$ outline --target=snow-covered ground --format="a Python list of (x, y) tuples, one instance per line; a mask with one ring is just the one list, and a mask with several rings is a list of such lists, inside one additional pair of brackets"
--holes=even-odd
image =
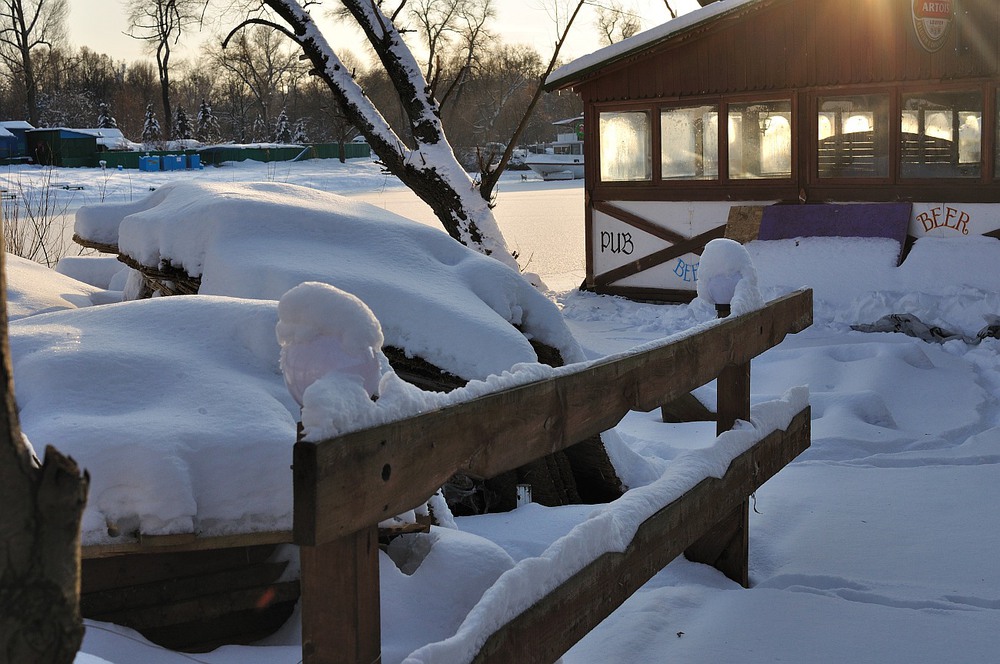
[[(758, 491), (751, 519), (751, 590), (741, 589), (710, 568), (679, 559), (665, 569), (563, 658), (566, 664), (605, 662), (993, 662), (1000, 651), (1000, 566), (995, 561), (1000, 545), (1000, 481), (1000, 340), (927, 342), (902, 334), (862, 333), (849, 326), (904, 312), (973, 339), (989, 315), (1000, 314), (1000, 241), (977, 238), (925, 238), (900, 269), (891, 266), (892, 247), (873, 241), (823, 240), (750, 244), (766, 300), (805, 284), (816, 289), (815, 325), (754, 360), (752, 390), (755, 405), (777, 398), (794, 386), (808, 385), (814, 421), (812, 447)], [(17, 391), (22, 409), (38, 408), (48, 389), (70, 389), (65, 385), (46, 385), (44, 372), (32, 373), (31, 349), (61, 343), (64, 354), (81, 344), (103, 344), (103, 362), (80, 369), (86, 372), (137, 371), (165, 385), (212, 367), (256, 388), (255, 417), (290, 421), (290, 397), (273, 386), (277, 364), (274, 303), (205, 298), (201, 304), (139, 303), (132, 320), (153, 324), (139, 308), (187, 307), (182, 324), (206, 332), (200, 349), (167, 344), (151, 352), (129, 346), (121, 319), (104, 321), (97, 341), (79, 333), (101, 307), (66, 313), (60, 327), (47, 326), (44, 340), (27, 332), (44, 326), (30, 314), (113, 300), (107, 291), (10, 261), (11, 301), (20, 320), (14, 324)], [(538, 556), (596, 512), (592, 506), (549, 508), (529, 504), (510, 513), (456, 519), (457, 529), (440, 528), (395, 547), (382, 561), (383, 662), (450, 662), (431, 647), (407, 660), (409, 654), (453, 634), (472, 635), (481, 619), (475, 607), (494, 581), (517, 564)], [(496, 213), (511, 245), (533, 259), (528, 269), (542, 274), (570, 329), (591, 359), (622, 351), (704, 323), (711, 313), (703, 303), (684, 306), (645, 305), (571, 290), (583, 277), (582, 189), (578, 183), (522, 182), (517, 174), (504, 181)], [(434, 223), (396, 183), (365, 162), (245, 165), (182, 173), (183, 180), (288, 182), (364, 198), (377, 205)], [(190, 655), (164, 651), (123, 628), (90, 622), (78, 664), (298, 663), (297, 617), (265, 644)], [(714, 441), (714, 424), (662, 424), (655, 413), (632, 413), (616, 429), (623, 441), (658, 473)], [(83, 184), (84, 190), (57, 190), (70, 209), (101, 200), (134, 201), (178, 175), (66, 169), (48, 175), (62, 183)], [(89, 396), (88, 427), (128, 415), (133, 397), (125, 390)], [(195, 393), (180, 408), (210, 417), (215, 408), (239, 408)], [(138, 476), (165, 479), (157, 469), (144, 468), (135, 450), (119, 449), (108, 454), (129, 454)], [(176, 426), (175, 405), (163, 404), (164, 427)], [(167, 482), (165, 490), (188, 501), (186, 488)], [(177, 456), (178, 466), (195, 462), (195, 450)], [(81, 277), (88, 271), (78, 264), (66, 270)], [(711, 384), (698, 393), (711, 403)]]

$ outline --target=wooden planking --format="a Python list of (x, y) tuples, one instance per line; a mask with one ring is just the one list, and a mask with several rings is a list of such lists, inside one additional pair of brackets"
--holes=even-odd
[(640, 53), (593, 73), (579, 89), (585, 102), (641, 99), (659, 96), (667, 98), (821, 86), (856, 85), (893, 81), (918, 82), (996, 76), (1000, 68), (1000, 43), (994, 36), (1000, 32), (1000, 4), (995, 0), (963, 0), (954, 4), (961, 13), (943, 47), (935, 53), (926, 53), (915, 38), (910, 0), (762, 0)]
[(772, 301), (763, 308), (742, 316), (729, 318), (704, 331), (631, 356), (610, 358), (577, 371), (487, 395), (459, 405), (317, 443), (300, 442), (294, 447), (295, 541), (303, 546), (329, 542), (420, 505), (457, 471), (475, 477), (492, 477), (613, 427), (629, 410), (649, 411), (715, 379), (727, 365), (744, 363), (780, 342), (786, 335), (807, 328), (812, 322), (812, 291), (806, 290)]
[(758, 238), (764, 206), (731, 206), (725, 229), (724, 237), (745, 244)]
[(82, 558), (88, 559), (112, 557), (127, 554), (152, 554), (170, 552), (205, 551), (272, 544), (292, 543), (292, 535), (290, 531), (274, 531), (221, 536), (200, 537), (193, 533), (167, 536), (141, 536), (137, 538), (121, 538), (126, 541), (94, 545), (81, 546)]
[(364, 664), (378, 662), (381, 656), (378, 526), (369, 526), (345, 537), (317, 546), (300, 546), (302, 613), (302, 648), (304, 664)]
[(478, 664), (505, 664), (509, 662), (546, 664), (555, 661), (661, 569), (679, 555), (715, 523), (729, 514), (749, 495), (810, 445), (810, 412), (808, 406), (795, 417), (785, 432), (774, 432), (732, 462), (723, 479), (707, 478), (644, 522), (624, 552), (604, 554), (488, 638), (474, 662)]
[(281, 604), (294, 601), (299, 595), (299, 581), (288, 581), (273, 584), (264, 589), (259, 587), (235, 590), (227, 590), (218, 594), (198, 596), (174, 603), (138, 608), (132, 608), (92, 616), (99, 620), (127, 626), (139, 631), (192, 621), (194, 619), (205, 621), (223, 617), (234, 612), (264, 608), (270, 603)]
[(274, 553), (277, 545), (259, 546), (185, 552), (167, 552), (84, 559), (82, 563), (81, 593), (86, 594), (111, 589), (140, 586), (144, 584), (173, 580), (239, 568), (268, 560)]
[(219, 571), (208, 570), (202, 573), (176, 578), (168, 578), (145, 583), (81, 593), (81, 612), (85, 617), (105, 620), (111, 613), (132, 611), (190, 600), (207, 595), (223, 594), (233, 590), (240, 590), (268, 586), (276, 582), (288, 566), (288, 561), (249, 563), (236, 567)]

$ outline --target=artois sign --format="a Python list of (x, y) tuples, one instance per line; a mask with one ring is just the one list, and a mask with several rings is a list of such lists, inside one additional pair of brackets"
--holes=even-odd
[(954, 18), (953, 7), (953, 0), (912, 0), (912, 15), (914, 28), (918, 41), (925, 50), (932, 53), (941, 49), (948, 34)]

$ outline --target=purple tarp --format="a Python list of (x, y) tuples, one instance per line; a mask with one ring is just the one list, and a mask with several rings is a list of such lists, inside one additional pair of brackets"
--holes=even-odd
[(773, 205), (764, 207), (758, 240), (773, 240), (800, 237), (866, 237), (894, 239), (900, 243), (900, 253), (905, 244), (911, 216), (911, 202), (899, 203), (816, 204), (798, 205)]

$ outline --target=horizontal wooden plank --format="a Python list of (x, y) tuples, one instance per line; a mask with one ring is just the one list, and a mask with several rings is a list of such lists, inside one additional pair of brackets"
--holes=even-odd
[(207, 595), (220, 594), (236, 590), (267, 586), (276, 582), (288, 566), (288, 561), (248, 563), (237, 568), (209, 572), (188, 577), (164, 579), (148, 583), (85, 593), (81, 594), (80, 603), (83, 617), (97, 617), (115, 612), (142, 609), (190, 600)]
[(111, 589), (133, 588), (152, 583), (168, 583), (205, 574), (211, 574), (241, 569), (247, 566), (271, 560), (279, 544), (209, 550), (134, 554), (84, 559), (81, 565), (81, 594), (85, 595)]
[(780, 298), (747, 315), (724, 319), (705, 330), (642, 352), (592, 364), (578, 371), (491, 394), (458, 405), (318, 443), (302, 442), (295, 444), (293, 470), (295, 489), (294, 533), (297, 544), (314, 545), (333, 540), (420, 505), (456, 472), (484, 479), (518, 467), (613, 427), (630, 409), (647, 412), (715, 379), (726, 365), (745, 363), (779, 343), (786, 335), (807, 328), (812, 322), (812, 291), (806, 290)]
[(173, 603), (142, 608), (111, 612), (92, 616), (96, 620), (128, 626), (139, 631), (199, 620), (212, 620), (235, 612), (266, 608), (267, 606), (297, 600), (300, 594), (299, 580), (274, 583), (266, 587), (232, 590), (212, 595), (207, 595)]
[(103, 558), (131, 554), (149, 554), (171, 552), (202, 551), (272, 544), (292, 543), (292, 535), (291, 531), (275, 531), (221, 536), (199, 537), (194, 534), (186, 534), (166, 536), (143, 536), (139, 538), (125, 538), (120, 542), (83, 546), (81, 550), (83, 559)]
[(624, 552), (604, 554), (488, 638), (474, 662), (480, 664), (515, 662), (545, 664), (556, 661), (574, 644), (595, 627), (662, 568), (678, 556), (714, 524), (729, 514), (760, 486), (810, 445), (810, 410), (807, 406), (793, 420), (786, 431), (773, 432), (734, 460), (722, 479), (708, 478), (646, 520)]

